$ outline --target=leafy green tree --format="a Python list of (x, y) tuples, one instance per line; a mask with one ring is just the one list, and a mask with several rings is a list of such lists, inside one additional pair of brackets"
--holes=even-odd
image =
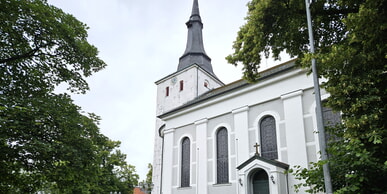
[(106, 193), (115, 192), (128, 193), (132, 193), (133, 189), (138, 183), (139, 176), (136, 172), (135, 166), (127, 164), (125, 160), (127, 155), (121, 153), (121, 151), (116, 149), (121, 142), (107, 141), (102, 150), (99, 154), (98, 161), (99, 159), (99, 167), (97, 170), (98, 178), (97, 183), (98, 187), (93, 188), (91, 193)]
[(145, 182), (148, 186), (149, 187), (151, 187), (153, 183), (152, 182), (153, 167), (151, 163), (148, 163), (148, 174), (147, 172)]
[(148, 163), (148, 171), (146, 175), (146, 179), (142, 181), (141, 180), (140, 186), (144, 192), (145, 191), (146, 193), (150, 193), (153, 187), (152, 176), (153, 167), (151, 163)]
[(45, 0), (2, 0), (0, 3), (0, 29), (1, 35), (0, 48), (1, 80), (3, 92), (7, 92), (11, 95), (19, 96), (24, 93), (40, 90), (51, 91), (57, 85), (64, 82), (69, 83), (71, 91), (84, 92), (89, 88), (83, 76), (90, 76), (93, 72), (97, 72), (105, 67), (105, 63), (97, 57), (98, 50), (87, 42), (87, 27), (71, 15), (65, 13), (61, 10), (48, 4)]
[[(386, 137), (387, 99), (387, 8), (387, 0), (318, 0), (311, 4), (316, 52), (313, 56), (308, 53), (308, 35), (304, 0), (252, 0), (248, 5), (247, 23), (241, 27), (233, 47), (234, 53), (227, 56), (227, 60), (233, 65), (243, 64), (244, 78), (252, 82), (257, 81), (259, 76), (258, 68), (261, 61), (261, 53), (267, 56), (272, 52), (275, 59), (279, 58), (282, 51), (299, 58), (298, 63), (305, 68), (310, 68), (310, 61), (312, 57), (316, 57), (320, 76), (328, 79), (322, 87), (331, 94), (327, 101), (328, 106), (342, 113), (342, 125), (327, 130), (332, 134), (336, 135), (336, 139), (329, 144), (328, 153), (330, 155), (329, 164), (331, 166), (333, 186), (336, 193), (382, 193), (387, 191), (387, 141)], [(312, 169), (296, 169), (296, 175), (301, 179), (306, 179), (306, 185), (312, 186), (310, 192), (323, 191), (323, 183), (321, 167), (325, 160), (312, 165)]]
[(131, 165), (123, 165), (117, 173), (117, 175), (120, 181), (119, 191), (122, 193), (129, 193), (129, 194), (133, 193), (133, 189), (138, 185), (139, 179), (139, 175), (136, 173), (135, 166)]
[(79, 107), (73, 104), (69, 96), (65, 94), (56, 95), (52, 94), (44, 97), (32, 98), (19, 102), (17, 106), (13, 107), (3, 107), (0, 111), (0, 116), (2, 119), (0, 123), (1, 141), (1, 151), (2, 159), (0, 163), (1, 179), (0, 190), (12, 193), (16, 192), (25, 193), (32, 193), (41, 187), (46, 183), (53, 183), (52, 187), (58, 189), (62, 193), (66, 193), (69, 191), (79, 193), (87, 193), (95, 184), (99, 178), (98, 172), (99, 168), (100, 153), (105, 151), (104, 149), (110, 141), (106, 137), (99, 133), (99, 129), (96, 124), (99, 118), (92, 114), (88, 116), (82, 115)]
[[(98, 50), (87, 42), (87, 26), (79, 21), (71, 15), (65, 13), (60, 9), (50, 5), (44, 0), (0, 0), (0, 175), (0, 193), (34, 193), (38, 191), (50, 191), (50, 193), (107, 193), (113, 189), (119, 190), (120, 184), (136, 184), (135, 172), (134, 167), (128, 168), (125, 160), (126, 156), (117, 150), (120, 143), (112, 141), (100, 133), (98, 126), (99, 118), (93, 114), (85, 115), (77, 105), (75, 105), (68, 94), (55, 94), (54, 90), (56, 86), (63, 83), (68, 85), (71, 92), (84, 93), (89, 89), (85, 78), (104, 68), (106, 64), (97, 56)], [(118, 176), (121, 171), (130, 171), (135, 178), (123, 182)]]

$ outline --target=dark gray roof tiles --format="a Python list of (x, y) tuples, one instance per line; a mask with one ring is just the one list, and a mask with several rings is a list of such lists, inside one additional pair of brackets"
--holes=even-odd
[(203, 23), (202, 23), (199, 11), (198, 0), (194, 0), (191, 15), (189, 20), (186, 24), (188, 29), (188, 34), (186, 48), (184, 54), (179, 58), (179, 62), (178, 66), (177, 71), (181, 71), (181, 70), (194, 64), (197, 64), (208, 72), (216, 77), (213, 71), (210, 56), (209, 58), (204, 49), (203, 38), (202, 33)]

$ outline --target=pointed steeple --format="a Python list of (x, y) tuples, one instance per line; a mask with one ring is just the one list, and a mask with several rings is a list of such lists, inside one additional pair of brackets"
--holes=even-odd
[(177, 72), (185, 68), (194, 64), (197, 64), (208, 72), (215, 76), (212, 69), (211, 60), (207, 55), (204, 49), (202, 33), (203, 25), (200, 15), (199, 11), (198, 0), (194, 0), (193, 3), (192, 12), (189, 20), (186, 24), (188, 29), (188, 35), (186, 47), (184, 54), (180, 57)]

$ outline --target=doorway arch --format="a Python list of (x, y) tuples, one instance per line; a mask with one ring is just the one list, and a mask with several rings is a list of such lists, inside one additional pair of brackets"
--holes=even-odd
[(250, 180), (250, 193), (253, 194), (270, 194), (269, 183), (269, 179), (268, 175), (264, 169), (258, 168), (251, 173)]

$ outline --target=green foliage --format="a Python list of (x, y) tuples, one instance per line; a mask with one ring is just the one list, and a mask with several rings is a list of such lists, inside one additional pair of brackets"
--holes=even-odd
[(108, 144), (105, 145), (103, 149), (99, 154), (98, 159), (99, 163), (99, 167), (97, 170), (98, 174), (96, 183), (98, 186), (91, 188), (91, 193), (109, 193), (113, 191), (115, 192), (128, 193), (132, 193), (133, 189), (138, 183), (139, 176), (136, 172), (135, 166), (130, 165), (125, 162), (126, 155), (122, 154), (119, 150), (114, 150), (119, 146), (119, 142), (109, 141), (108, 140)]
[(148, 163), (148, 173), (146, 175), (146, 181), (145, 179), (146, 185), (147, 183), (150, 187), (152, 185), (152, 181), (153, 167), (151, 163)]
[(98, 126), (99, 117), (93, 114), (85, 115), (77, 105), (75, 105), (68, 94), (56, 94), (52, 92), (58, 84), (68, 83), (70, 91), (83, 93), (89, 88), (84, 78), (106, 67), (105, 63), (97, 57), (98, 50), (87, 42), (87, 27), (72, 16), (55, 7), (48, 5), (45, 0), (0, 0), (0, 175), (0, 193), (35, 193), (39, 191), (46, 191), (52, 193), (108, 193), (112, 191), (120, 191), (127, 194), (137, 183), (138, 177), (135, 173), (135, 167), (126, 164), (124, 155), (117, 149), (120, 143), (109, 139), (100, 133)]
[[(99, 118), (91, 113), (87, 116), (80, 113), (80, 108), (73, 104), (69, 96), (65, 94), (52, 94), (44, 97), (32, 98), (12, 107), (3, 106), (0, 112), (0, 143), (1, 159), (0, 166), (0, 188), (3, 193), (32, 193), (38, 190), (43, 190), (60, 193), (108, 193), (112, 191), (120, 191), (127, 194), (138, 182), (138, 176), (135, 172), (134, 166), (127, 165), (125, 161), (126, 156), (117, 149), (120, 143), (110, 140), (100, 133), (97, 125)], [(0, 102), (4, 104), (5, 100)]]
[[(261, 59), (260, 53), (272, 52), (276, 59), (281, 51), (285, 51), (291, 55), (299, 58), (298, 63), (305, 68), (310, 68), (310, 58), (316, 57), (320, 75), (328, 80), (321, 86), (331, 94), (327, 103), (333, 110), (342, 112), (342, 124), (333, 129), (328, 129), (329, 133), (334, 134), (337, 138), (329, 144), (328, 153), (330, 157), (329, 162), (335, 193), (381, 193), (387, 191), (387, 187), (385, 183), (387, 179), (387, 131), (386, 127), (387, 91), (387, 0), (327, 0), (317, 1), (311, 5), (316, 51), (314, 55), (308, 54), (308, 39), (304, 0), (287, 0), (283, 1), (269, 0), (252, 0), (248, 5), (247, 23), (241, 27), (233, 47), (235, 52), (226, 59), (235, 66), (241, 62), (244, 66), (244, 78), (250, 81), (255, 82), (259, 76), (258, 70)], [(293, 172), (301, 179), (305, 179), (305, 185), (311, 186), (311, 193), (323, 190), (322, 167), (323, 161), (311, 165), (310, 169), (295, 168)]]
[(322, 175), (321, 177), (322, 169), (321, 167), (327, 162), (325, 161), (321, 161), (321, 160), (316, 163), (311, 163), (311, 165), (309, 169), (303, 168), (300, 166), (294, 166), (294, 168), (289, 169), (288, 172), (297, 175), (295, 179), (301, 180), (305, 180), (305, 182), (303, 183), (298, 184), (294, 185), (296, 193), (297, 192), (298, 192), (302, 189), (307, 188), (311, 186), (310, 188), (306, 190), (306, 192), (313, 193), (317, 193), (323, 191), (323, 189), (321, 189), (325, 186), (323, 185), (324, 181)]
[[(296, 56), (300, 58), (308, 51), (309, 46), (308, 33), (304, 0), (253, 0), (248, 3), (247, 23), (240, 28), (237, 38), (233, 45), (234, 53), (226, 57), (229, 63), (236, 65), (242, 62), (244, 73), (244, 79), (253, 82), (257, 81), (259, 76), (258, 70), (261, 60), (261, 52), (267, 57), (271, 51), (274, 58), (279, 59), (279, 55), (283, 50), (292, 56)], [(358, 6), (349, 1), (330, 1), (326, 4), (325, 1), (318, 1), (310, 8), (314, 17), (314, 29), (315, 45), (321, 50), (329, 49), (330, 46), (339, 42), (345, 37), (347, 31), (345, 25), (340, 21), (346, 17), (346, 13), (355, 12)]]
[(141, 181), (140, 185), (143, 191), (147, 192), (145, 193), (150, 193), (152, 189), (153, 185), (152, 180), (152, 175), (153, 167), (151, 163), (148, 163), (148, 171), (146, 175), (146, 179), (142, 181)]
[(12, 83), (16, 81), (24, 82), (25, 88), (37, 89), (41, 88), (52, 89), (60, 83), (67, 82), (70, 86), (71, 91), (84, 92), (89, 88), (82, 76), (90, 76), (93, 72), (97, 72), (105, 67), (105, 63), (97, 57), (98, 52), (96, 48), (87, 42), (87, 27), (71, 15), (65, 13), (61, 10), (53, 6), (47, 4), (46, 0), (2, 0), (0, 3), (0, 47), (1, 81), (4, 87), (7, 86), (14, 90), (16, 89)]

